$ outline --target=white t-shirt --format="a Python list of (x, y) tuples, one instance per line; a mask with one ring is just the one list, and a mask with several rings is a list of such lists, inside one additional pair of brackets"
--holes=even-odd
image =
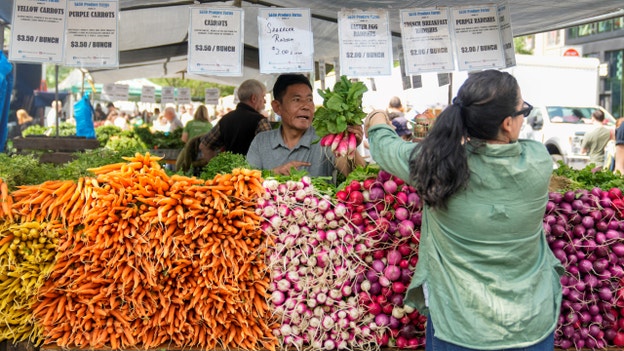
[[(52, 107), (52, 110), (51, 108), (46, 116), (46, 127), (56, 126), (56, 112)], [(60, 120), (62, 116), (61, 112), (59, 112), (59, 120)]]

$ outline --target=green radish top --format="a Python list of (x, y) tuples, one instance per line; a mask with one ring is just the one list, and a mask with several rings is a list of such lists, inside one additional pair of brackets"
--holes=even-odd
[(345, 131), (348, 125), (362, 125), (364, 119), (366, 115), (362, 110), (362, 102), (363, 94), (368, 90), (365, 84), (361, 82), (352, 82), (344, 75), (334, 84), (333, 91), (328, 88), (324, 90), (318, 89), (319, 95), (324, 99), (323, 104), (316, 110), (312, 124), (315, 129), (317, 136), (322, 137), (328, 134), (337, 134)]

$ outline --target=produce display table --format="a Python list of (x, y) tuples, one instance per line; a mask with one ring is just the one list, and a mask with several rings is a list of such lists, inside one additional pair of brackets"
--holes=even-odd
[(18, 154), (23, 154), (40, 153), (39, 162), (48, 163), (62, 164), (73, 160), (75, 152), (83, 151), (100, 147), (98, 139), (89, 139), (81, 137), (62, 137), (40, 136), (29, 136), (25, 137), (20, 137), (12, 139), (13, 145)]
[[(89, 169), (92, 175), (75, 180), (53, 180), (0, 192), (0, 255), (0, 305), (7, 306), (0, 318), (0, 334), (11, 340), (48, 340), (44, 350), (180, 350), (290, 350), (311, 351), (323, 349), (363, 350), (424, 350), (426, 318), (403, 304), (403, 294), (418, 260), (422, 210), (416, 189), (381, 169), (375, 177), (352, 181), (333, 196), (319, 192), (309, 177), (293, 180), (263, 179), (259, 170), (238, 169), (204, 180), (165, 172), (156, 158), (138, 153), (122, 162)], [(550, 193), (544, 218), (545, 233), (554, 255), (563, 263), (567, 274), (560, 279), (564, 290), (561, 316), (555, 339), (556, 350), (590, 350), (579, 342), (599, 341), (594, 349), (612, 351), (622, 344), (624, 308), (624, 230), (624, 197), (619, 187), (606, 190), (594, 189)], [(4, 343), (0, 351), (31, 351), (25, 345)], [(36, 329), (42, 330), (39, 339), (28, 339)], [(593, 267), (582, 259), (598, 256)], [(575, 305), (582, 297), (586, 303)]]

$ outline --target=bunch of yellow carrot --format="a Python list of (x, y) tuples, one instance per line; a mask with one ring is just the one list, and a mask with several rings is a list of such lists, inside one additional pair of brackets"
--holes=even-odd
[(0, 340), (9, 340), (16, 342), (28, 340), (36, 344), (40, 342), (39, 333), (32, 321), (32, 307), (38, 290), (43, 284), (52, 269), (56, 253), (57, 236), (63, 231), (62, 225), (58, 222), (41, 223), (37, 222), (13, 223), (6, 221), (0, 223), (0, 312)]
[(277, 343), (268, 320), (267, 289), (270, 279), (263, 260), (264, 236), (259, 227), (260, 218), (255, 213), (256, 198), (264, 193), (260, 171), (239, 169), (207, 181), (176, 175), (169, 177), (158, 163), (159, 157), (138, 154), (124, 162), (92, 169), (94, 176), (81, 178), (78, 182), (54, 181), (35, 186), (22, 186), (13, 193), (12, 215), (23, 220), (58, 220), (66, 226), (66, 231), (59, 243), (58, 258), (33, 307), (34, 316), (42, 328), (45, 343), (61, 347), (96, 348), (153, 348), (165, 345), (180, 347), (256, 349), (274, 349)]

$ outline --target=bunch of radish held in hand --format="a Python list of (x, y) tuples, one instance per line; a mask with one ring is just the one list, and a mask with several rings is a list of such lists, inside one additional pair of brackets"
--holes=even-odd
[(355, 155), (357, 144), (356, 138), (354, 134), (347, 131), (348, 125), (361, 126), (366, 115), (362, 110), (362, 102), (363, 94), (367, 91), (367, 87), (361, 82), (352, 82), (345, 76), (341, 76), (334, 86), (333, 91), (328, 88), (324, 90), (320, 89), (318, 91), (319, 95), (324, 99), (322, 106), (317, 109), (312, 123), (320, 140), (321, 145), (330, 148), (336, 157), (346, 157), (353, 159)]
[(567, 273), (561, 277), (563, 296), (558, 326), (555, 336), (555, 345), (561, 349), (576, 348), (601, 349), (622, 341), (617, 328), (618, 304), (622, 304), (621, 286), (624, 273), (624, 223), (617, 218), (617, 212), (612, 203), (620, 189), (603, 190), (594, 187), (591, 191), (586, 190), (568, 191), (564, 193), (550, 192), (544, 219), (544, 227), (549, 245), (555, 255), (562, 263)]
[(403, 302), (408, 287), (418, 259), (418, 245), (420, 237), (421, 209), (419, 197), (414, 188), (381, 169), (376, 178), (369, 178), (362, 181), (352, 181), (342, 190), (335, 193), (340, 202), (347, 206), (347, 215), (358, 231), (366, 234), (365, 249), (357, 250), (366, 265), (365, 270), (358, 276), (356, 290), (358, 291), (360, 304), (364, 306), (370, 317), (374, 319), (370, 326), (377, 336), (377, 341), (380, 345), (401, 348), (422, 348), (425, 343), (425, 327), (426, 317)]
[(266, 261), (271, 273), (270, 293), (274, 324), (278, 326), (273, 333), (279, 338), (281, 349), (316, 350), (377, 349), (378, 345), (370, 327), (372, 319), (357, 303), (358, 295), (355, 290), (357, 277), (364, 272), (363, 263), (356, 252), (364, 240), (362, 234), (355, 231), (348, 221), (347, 208), (343, 203), (334, 204), (330, 197), (321, 195), (312, 184), (309, 177), (305, 176), (298, 180), (278, 181), (274, 179), (264, 180), (266, 194), (258, 200), (257, 214), (265, 218), (261, 226), (268, 238)]

